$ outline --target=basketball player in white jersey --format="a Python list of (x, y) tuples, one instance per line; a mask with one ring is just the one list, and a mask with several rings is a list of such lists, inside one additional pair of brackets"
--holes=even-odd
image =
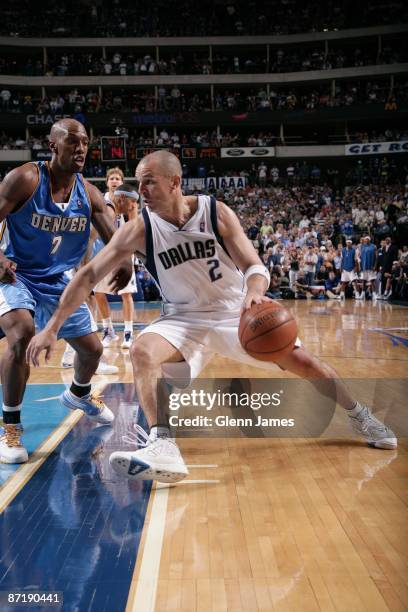
[[(157, 381), (163, 374), (167, 378), (195, 378), (214, 353), (265, 369), (276, 368), (273, 363), (260, 362), (247, 354), (238, 341), (238, 327), (241, 310), (269, 300), (264, 296), (269, 284), (269, 275), (243, 230), (235, 214), (225, 205), (207, 196), (184, 196), (181, 190), (181, 167), (177, 157), (165, 150), (146, 155), (137, 166), (136, 175), (146, 207), (136, 219), (127, 223), (116, 232), (111, 242), (86, 266), (79, 271), (64, 292), (58, 308), (43, 331), (33, 338), (27, 350), (27, 360), (38, 366), (40, 352), (44, 350), (48, 360), (55, 345), (58, 329), (66, 318), (84, 299), (94, 285), (116, 265), (135, 251), (144, 254), (147, 268), (160, 284), (163, 298), (164, 314), (145, 329), (134, 342), (130, 350), (138, 398), (150, 428), (150, 435), (139, 429), (137, 439), (139, 450), (114, 452), (110, 458), (111, 467), (130, 478), (155, 479), (166, 482), (175, 482), (185, 477), (188, 471), (175, 442), (171, 437), (165, 416), (158, 417), (161, 408), (157, 404)], [(317, 358), (298, 342), (291, 354), (280, 361), (279, 366), (311, 381), (321, 393), (322, 379), (332, 379), (337, 402), (347, 411), (353, 426), (373, 447), (395, 449), (397, 442), (394, 433), (374, 417), (367, 408), (354, 400), (334, 369)]]
[[(122, 182), (114, 188), (113, 192), (109, 191), (108, 194), (110, 201), (114, 207), (114, 222), (117, 228), (129, 220), (137, 217), (137, 209), (138, 195), (133, 186)], [(103, 334), (102, 343), (104, 347), (109, 347), (117, 337), (113, 328), (111, 318), (107, 319), (106, 314), (110, 316), (110, 310), (106, 295), (112, 294), (109, 284), (110, 278), (107, 276), (95, 286), (94, 290), (98, 306), (103, 318)], [(122, 298), (123, 308), (124, 330), (123, 340), (120, 348), (129, 349), (133, 341), (133, 314), (134, 310), (133, 295), (137, 290), (135, 272), (127, 285), (118, 294)], [(109, 180), (118, 175), (108, 173), (108, 186)], [(99, 250), (103, 248), (104, 244), (100, 239), (99, 241), (100, 245)]]

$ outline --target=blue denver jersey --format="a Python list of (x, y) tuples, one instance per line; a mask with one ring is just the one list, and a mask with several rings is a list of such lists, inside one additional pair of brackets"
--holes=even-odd
[(354, 270), (355, 266), (355, 258), (356, 252), (354, 248), (352, 246), (349, 250), (345, 247), (343, 247), (342, 252), (342, 266), (343, 270), (350, 272)]
[(369, 270), (373, 270), (376, 258), (376, 249), (374, 244), (364, 244), (361, 248), (361, 252), (360, 256), (361, 262), (361, 270), (364, 271)]
[(43, 279), (47, 277), (60, 274), (77, 266), (84, 255), (87, 247), (90, 231), (91, 206), (82, 175), (76, 174), (69, 201), (62, 210), (53, 200), (48, 166), (46, 162), (38, 162), (39, 179), (37, 187), (30, 199), (17, 211), (7, 216), (7, 226), (9, 237), (9, 242), (5, 252), (6, 256), (17, 264), (17, 272), (32, 279)]

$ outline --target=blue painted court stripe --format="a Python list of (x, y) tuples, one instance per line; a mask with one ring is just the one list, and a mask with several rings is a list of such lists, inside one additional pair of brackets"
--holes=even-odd
[(0, 591), (37, 584), (42, 590), (58, 590), (64, 593), (64, 610), (117, 611), (125, 610), (151, 489), (151, 483), (123, 480), (111, 472), (108, 460), (111, 450), (124, 447), (121, 438), (135, 416), (139, 416), (132, 384), (112, 384), (104, 390), (104, 401), (116, 411), (116, 427), (95, 426), (83, 418), (50, 455), (26, 485), (0, 515), (0, 537), (2, 544), (0, 556)]
[[(22, 412), (22, 420), (24, 427), (23, 442), (30, 455), (43, 443), (71, 412), (70, 410), (61, 405), (58, 399), (45, 402), (39, 400), (48, 397), (57, 397), (65, 390), (65, 385), (61, 383), (55, 384), (31, 384), (27, 385)], [(0, 463), (0, 485), (2, 484), (15, 473), (20, 466)], [(2, 402), (2, 392), (0, 396)]]

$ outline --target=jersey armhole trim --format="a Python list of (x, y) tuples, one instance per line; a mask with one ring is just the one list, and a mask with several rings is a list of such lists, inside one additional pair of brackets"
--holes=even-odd
[(218, 230), (217, 209), (217, 204), (215, 196), (210, 196), (210, 218), (213, 232), (218, 242), (228, 256), (231, 257)]
[(146, 208), (142, 208), (142, 216), (144, 221), (145, 229), (146, 251), (145, 262), (145, 266), (156, 282), (160, 288), (160, 285), (157, 273), (154, 257), (153, 236), (150, 218)]
[(79, 174), (81, 181), (88, 199), (89, 204), (90, 208), (90, 218), (92, 218), (93, 210), (92, 202), (88, 188), (86, 179), (84, 178), (82, 174)]
[(10, 213), (8, 214), (11, 216), (18, 213), (29, 203), (36, 193), (39, 187), (41, 180), (41, 173), (39, 165), (35, 162), (28, 162), (34, 165), (37, 170), (37, 183), (32, 193), (25, 201), (22, 205)]

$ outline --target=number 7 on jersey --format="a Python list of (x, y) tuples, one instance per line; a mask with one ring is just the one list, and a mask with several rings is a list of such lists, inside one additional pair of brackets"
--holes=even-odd
[(62, 236), (54, 236), (52, 241), (51, 252), (50, 250), (50, 255), (54, 255), (60, 247), (62, 239)]

